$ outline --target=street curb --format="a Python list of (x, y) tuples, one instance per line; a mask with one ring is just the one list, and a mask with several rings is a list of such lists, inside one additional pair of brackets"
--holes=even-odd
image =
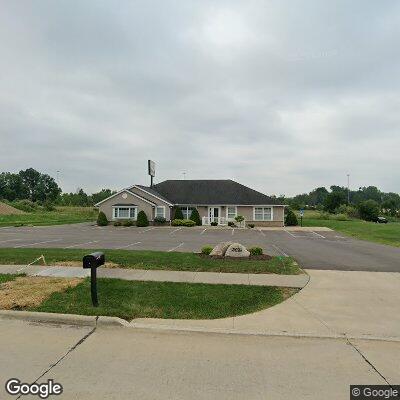
[(18, 311), (8, 310), (0, 310), (0, 319), (9, 319), (20, 320), (39, 323), (64, 324), (82, 326), (91, 326), (95, 327), (97, 318), (96, 316), (91, 316), (68, 314), (49, 313), (41, 312)]
[(323, 335), (308, 333), (284, 332), (253, 331), (218, 328), (186, 327), (180, 327), (172, 325), (151, 324), (132, 322), (127, 321), (117, 317), (99, 316), (101, 317), (69, 314), (64, 314), (22, 311), (0, 310), (0, 320), (8, 319), (45, 324), (59, 324), (77, 326), (86, 326), (100, 328), (114, 328), (119, 327), (145, 331), (179, 333), (217, 334), (232, 335), (270, 337), (278, 337), (320, 339), (381, 341), (390, 342), (400, 342), (400, 337), (385, 337), (362, 335), (357, 336), (353, 335), (337, 334)]

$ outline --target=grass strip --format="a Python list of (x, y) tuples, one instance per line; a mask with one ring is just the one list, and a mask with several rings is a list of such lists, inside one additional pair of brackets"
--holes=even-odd
[(298, 291), (296, 289), (255, 286), (195, 284), (183, 283), (128, 281), (102, 278), (98, 280), (99, 307), (95, 308), (91, 306), (90, 289), (90, 283), (87, 278), (81, 283), (60, 293), (54, 293), (39, 306), (29, 309), (33, 311), (88, 315), (116, 316), (128, 320), (136, 318), (201, 319), (213, 319), (246, 314), (264, 309), (277, 304)]
[[(106, 261), (114, 263), (122, 268), (188, 271), (229, 272), (250, 273), (269, 273), (293, 275), (303, 273), (291, 257), (274, 257), (269, 260), (246, 260), (216, 259), (202, 258), (198, 254), (179, 252), (170, 252), (135, 250), (116, 250), (98, 249), (106, 254)], [(83, 256), (96, 250), (92, 249), (23, 248), (16, 249), (11, 248), (0, 248), (0, 264), (28, 264), (38, 257), (43, 254), (48, 265), (58, 262), (71, 261), (81, 261)]]

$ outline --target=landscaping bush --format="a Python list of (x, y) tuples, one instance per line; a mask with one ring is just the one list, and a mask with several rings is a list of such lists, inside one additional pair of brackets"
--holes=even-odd
[(180, 208), (176, 208), (174, 212), (174, 219), (182, 220), (184, 219), (182, 211)]
[(217, 226), (218, 224), (218, 223), (214, 221), (209, 224), (212, 226)]
[(255, 226), (255, 224), (251, 223), (250, 222), (247, 226), (250, 228), (254, 228)]
[(174, 219), (173, 221), (172, 219), (171, 225), (174, 226), (182, 226), (183, 224), (183, 219)]
[(235, 217), (235, 221), (239, 223), (243, 222), (244, 221), (244, 217), (240, 215), (239, 215)]
[(196, 224), (193, 220), (187, 219), (183, 219), (182, 221), (182, 225), (188, 227), (192, 227), (196, 225)]
[(100, 226), (106, 226), (108, 225), (108, 221), (106, 215), (105, 216), (104, 212), (99, 212), (97, 220), (97, 225)]
[(374, 200), (367, 200), (362, 202), (358, 204), (358, 209), (360, 216), (360, 218), (365, 220), (368, 221), (376, 221), (376, 220), (379, 215), (379, 211), (380, 211), (378, 203)]
[(333, 215), (332, 219), (339, 221), (349, 221), (350, 219), (347, 215), (343, 213), (338, 213), (340, 214)]
[(233, 221), (229, 221), (228, 224), (228, 226), (232, 227), (236, 227), (235, 223)]
[(263, 251), (261, 247), (254, 246), (254, 247), (249, 248), (248, 250), (250, 253), (250, 255), (255, 256), (262, 255), (263, 253)]
[(138, 213), (136, 225), (139, 227), (145, 227), (149, 225), (149, 222), (146, 213), (142, 210)]
[(154, 224), (157, 225), (164, 225), (166, 222), (166, 218), (162, 217), (155, 217), (154, 220)]
[(123, 222), (123, 226), (128, 227), (134, 226), (134, 222), (131, 220), (127, 220)]
[(113, 225), (116, 227), (122, 226), (122, 222), (118, 221), (116, 221), (116, 223), (115, 221)]
[(194, 208), (191, 213), (190, 217), (190, 221), (191, 220), (195, 222), (195, 225), (200, 226), (202, 225), (202, 221), (201, 221), (199, 213), (197, 209), (195, 208)]
[(205, 246), (201, 249), (201, 253), (206, 255), (210, 255), (210, 254), (213, 249), (213, 247), (209, 246)]
[(289, 209), (285, 217), (285, 225), (288, 226), (296, 226), (298, 225), (298, 221), (296, 216), (294, 212), (293, 211)]

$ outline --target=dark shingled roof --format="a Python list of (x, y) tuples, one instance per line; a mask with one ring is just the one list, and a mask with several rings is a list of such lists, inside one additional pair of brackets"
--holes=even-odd
[(171, 203), (171, 200), (170, 200), (162, 195), (162, 194), (155, 190), (154, 189), (154, 185), (153, 188), (142, 185), (134, 185), (142, 189), (160, 198), (168, 203)]
[(166, 180), (153, 186), (152, 189), (171, 202), (175, 204), (187, 205), (191, 204), (196, 205), (275, 205), (280, 203), (277, 199), (273, 198), (247, 187), (232, 180)]

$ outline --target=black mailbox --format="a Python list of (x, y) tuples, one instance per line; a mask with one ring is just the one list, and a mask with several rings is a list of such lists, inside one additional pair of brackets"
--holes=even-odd
[(83, 257), (83, 268), (93, 268), (91, 267), (97, 268), (105, 263), (105, 257), (104, 253), (100, 252), (95, 252), (90, 254)]
[(100, 252), (95, 252), (90, 254), (83, 257), (83, 268), (86, 269), (91, 268), (91, 293), (92, 303), (94, 307), (98, 307), (97, 286), (97, 276), (96, 269), (105, 263), (105, 257), (104, 253)]

